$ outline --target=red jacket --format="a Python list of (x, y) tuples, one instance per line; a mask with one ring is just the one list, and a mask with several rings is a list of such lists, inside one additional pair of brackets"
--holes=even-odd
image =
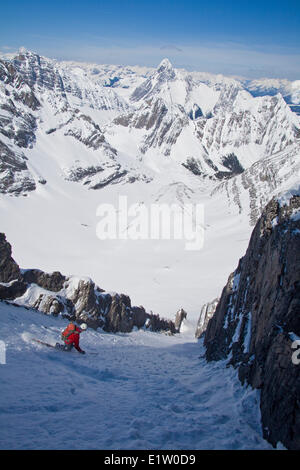
[(66, 329), (63, 334), (65, 336), (63, 339), (65, 343), (65, 344), (70, 345), (72, 344), (77, 350), (77, 351), (82, 352), (82, 350), (79, 345), (79, 336), (82, 330), (74, 324), (70, 324)]

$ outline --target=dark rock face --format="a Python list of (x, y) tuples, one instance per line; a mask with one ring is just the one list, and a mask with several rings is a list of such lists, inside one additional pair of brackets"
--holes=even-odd
[(0, 193), (13, 194), (27, 193), (36, 189), (36, 185), (34, 180), (30, 174), (27, 167), (25, 157), (22, 153), (14, 153), (7, 145), (0, 141)]
[(176, 314), (175, 319), (175, 327), (178, 332), (179, 332), (183, 321), (187, 318), (187, 313), (182, 307), (181, 310), (180, 308)]
[[(1, 133), (6, 137), (12, 141), (19, 147), (27, 148), (32, 146), (35, 140), (36, 120), (32, 112), (39, 108), (40, 104), (33, 91), (16, 70), (13, 65), (0, 61), (0, 82), (4, 83), (8, 95), (6, 101), (0, 105), (0, 108), (6, 112), (0, 117), (0, 123)], [(25, 110), (19, 104), (25, 105)]]
[(114, 171), (107, 177), (103, 179), (99, 182), (95, 184), (90, 186), (90, 188), (95, 190), (100, 189), (108, 185), (109, 184), (113, 184), (119, 182), (124, 177), (127, 175), (127, 171), (125, 170), (123, 170), (119, 171), (118, 166), (115, 167), (118, 168)]
[(56, 316), (60, 314), (69, 319), (80, 323), (85, 322), (91, 327), (95, 329), (99, 327), (108, 332), (130, 332), (135, 328), (147, 328), (153, 331), (169, 331), (173, 333), (179, 332), (172, 321), (162, 319), (157, 315), (147, 313), (143, 307), (132, 306), (129, 296), (122, 294), (113, 294), (107, 293), (88, 278), (80, 279), (68, 278), (59, 272), (47, 273), (37, 269), (20, 270), (18, 265), (11, 256), (11, 245), (7, 242), (4, 234), (0, 233), (0, 300), (12, 301), (22, 296), (33, 287), (40, 286), (40, 293), (26, 306), (38, 310), (44, 313)]
[(37, 126), (35, 117), (32, 113), (39, 108), (40, 104), (33, 91), (23, 79), (12, 64), (0, 60), (0, 83), (4, 85), (3, 92), (1, 87), (0, 93), (1, 97), (0, 112), (1, 110), (0, 123), (0, 193), (19, 194), (35, 190), (36, 186), (33, 178), (28, 169), (26, 162), (26, 158), (20, 148), (31, 148), (35, 141), (35, 133)]
[(160, 318), (158, 314), (149, 313), (151, 314), (147, 314), (147, 320), (146, 327), (151, 331), (155, 332), (159, 331), (163, 331), (170, 332), (170, 334), (174, 334), (179, 332), (178, 331), (175, 327), (175, 323), (170, 320)]
[[(84, 132), (76, 127), (74, 128), (70, 127), (65, 131), (64, 135), (73, 137), (84, 144), (89, 148), (96, 150), (101, 147), (105, 149), (108, 155), (114, 157), (118, 152), (106, 142), (104, 135), (99, 127), (89, 116), (75, 112), (73, 117), (68, 121), (68, 124), (71, 124), (75, 121), (80, 121), (85, 123), (85, 132)], [(51, 129), (49, 133), (55, 132), (55, 129)]]
[(203, 116), (203, 113), (201, 109), (198, 105), (194, 104), (193, 108), (192, 109), (188, 114), (191, 120), (195, 120)]
[(111, 297), (111, 301), (109, 310), (107, 314), (106, 319), (105, 330), (115, 332), (120, 331), (125, 332), (131, 332), (134, 325), (133, 318), (131, 311), (131, 302), (129, 297), (125, 295), (121, 294), (122, 295), (116, 294)]
[(24, 78), (30, 87), (36, 86), (38, 89), (45, 88), (51, 90), (55, 90), (61, 93), (64, 93), (64, 88), (62, 80), (58, 72), (50, 61), (36, 54), (25, 50), (20, 52), (12, 61), (13, 66)]
[(244, 170), (237, 157), (233, 152), (222, 158), (222, 164), (233, 174), (239, 174), (243, 172)]
[(183, 166), (194, 174), (199, 176), (204, 173), (203, 172), (200, 161), (195, 159), (194, 157), (191, 157), (187, 158), (186, 162), (182, 163), (182, 167)]
[(235, 272), (230, 275), (227, 284), (224, 288), (214, 315), (208, 324), (205, 336), (206, 356), (208, 360), (217, 360), (231, 355), (229, 363), (238, 369), (239, 377), (242, 383), (246, 382), (261, 390), (261, 412), (264, 435), (274, 446), (279, 440), (289, 449), (300, 449), (300, 366), (292, 362), (292, 333), (300, 338), (300, 221), (299, 217), (300, 197), (296, 194), (285, 204), (281, 204), (275, 199), (269, 203), (255, 227), (245, 256), (241, 259)]
[(13, 280), (21, 280), (21, 275), (19, 267), (12, 257), (12, 249), (10, 244), (6, 241), (6, 237), (4, 233), (0, 233), (0, 283), (8, 283)]
[(34, 283), (43, 288), (51, 291), (56, 292), (60, 291), (63, 287), (65, 280), (66, 282), (66, 277), (59, 272), (54, 272), (51, 274), (46, 273), (40, 270), (34, 269), (30, 269), (23, 272), (23, 280), (29, 284)]
[(274, 445), (280, 440), (290, 449), (295, 450), (300, 450), (300, 411), (299, 407), (300, 399), (300, 376), (299, 365), (294, 364), (291, 360), (291, 339), (287, 333), (279, 333), (272, 343), (268, 352), (264, 369), (264, 383), (261, 389), (261, 407), (262, 421), (264, 425), (264, 437)]
[(84, 168), (80, 167), (76, 167), (76, 168), (70, 170), (69, 174), (67, 179), (70, 181), (74, 181), (76, 182), (81, 181), (88, 177), (94, 176), (96, 174), (104, 171), (103, 167), (99, 166), (89, 166)]
[(238, 159), (234, 153), (230, 153), (222, 158), (222, 163), (224, 167), (228, 168), (229, 171), (218, 171), (215, 173), (215, 177), (220, 180), (225, 179), (231, 178), (236, 175), (243, 173), (244, 169), (240, 163)]
[(143, 306), (138, 306), (140, 307), (134, 306), (131, 308), (132, 312), (132, 316), (134, 324), (137, 328), (141, 328), (144, 326), (147, 319), (147, 314)]
[(27, 288), (27, 284), (21, 281), (16, 280), (14, 281), (13, 281), (7, 285), (0, 284), (0, 300), (13, 300), (21, 296), (26, 292)]
[[(96, 328), (105, 326), (105, 321), (104, 317), (107, 313), (110, 300), (105, 294), (101, 295), (104, 291), (97, 286), (95, 284), (90, 278), (86, 280), (80, 280), (76, 288), (69, 297), (72, 308), (71, 312), (75, 320), (85, 321), (90, 327)], [(67, 280), (65, 286), (67, 289), (69, 284), (69, 280)]]
[(1, 60), (0, 61), (0, 81), (4, 82), (5, 85), (10, 85), (14, 88), (13, 97), (16, 101), (20, 101), (28, 107), (33, 111), (37, 110), (40, 106), (40, 103), (32, 90), (28, 85), (23, 79), (21, 74), (17, 72), (16, 68), (10, 63), (7, 63)]
[(12, 257), (12, 251), (11, 246), (6, 240), (6, 235), (0, 232), (0, 300), (12, 300), (24, 294), (27, 288), (27, 284), (23, 282), (20, 270), (18, 265)]

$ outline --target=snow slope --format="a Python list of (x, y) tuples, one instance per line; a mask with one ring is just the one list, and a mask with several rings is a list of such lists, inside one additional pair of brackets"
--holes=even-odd
[(6, 347), (6, 364), (0, 364), (1, 394), (0, 417), (0, 449), (204, 449), (272, 449), (262, 437), (260, 421), (258, 392), (241, 386), (233, 368), (226, 369), (223, 363), (206, 363), (201, 356), (203, 352), (202, 345), (194, 339), (194, 329), (186, 322), (182, 334), (174, 336), (138, 331), (128, 334), (106, 334), (99, 331), (89, 330), (81, 335), (81, 346), (86, 352), (85, 357), (74, 351), (66, 353), (32, 343), (31, 338), (38, 338), (53, 343), (59, 340), (60, 332), (66, 325), (66, 321), (0, 302), (1, 331), (0, 336)]
[[(62, 183), (55, 179), (24, 198), (0, 198), (1, 226), (13, 248), (13, 256), (21, 268), (38, 268), (48, 272), (59, 271), (66, 275), (90, 276), (98, 285), (107, 291), (114, 291), (130, 295), (133, 305), (143, 305), (147, 311), (152, 311), (164, 317), (171, 318), (181, 306), (188, 312), (189, 318), (196, 325), (200, 309), (203, 304), (219, 295), (230, 271), (234, 269), (237, 259), (243, 254), (248, 244), (251, 228), (246, 219), (247, 215), (231, 215), (226, 207), (227, 201), (222, 196), (212, 199), (207, 190), (197, 188), (198, 182), (195, 176), (186, 172), (185, 181), (176, 171), (172, 163), (166, 172), (152, 184), (135, 183), (123, 185), (116, 192), (116, 186), (108, 186), (99, 191), (90, 191), (74, 182)], [(99, 240), (96, 235), (97, 222), (101, 219), (95, 214), (100, 203), (109, 203), (118, 208), (119, 194), (128, 196), (128, 206), (137, 202), (144, 203), (148, 208), (155, 201), (162, 203), (184, 202), (205, 204), (205, 220), (204, 249), (192, 251), (185, 250), (185, 240)], [(23, 229), (16, 231), (16, 224)]]

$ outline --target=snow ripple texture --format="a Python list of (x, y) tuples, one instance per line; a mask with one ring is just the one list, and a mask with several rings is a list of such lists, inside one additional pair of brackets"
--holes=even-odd
[(2, 321), (1, 338), (6, 344), (6, 364), (0, 364), (1, 390), (0, 421), (0, 449), (224, 449), (270, 449), (271, 447), (262, 437), (260, 420), (258, 392), (241, 386), (233, 368), (226, 369), (223, 362), (208, 363), (201, 357), (203, 353), (202, 345), (194, 339), (194, 330), (186, 323), (182, 334), (173, 337), (143, 331), (114, 335), (88, 330), (81, 338), (81, 345), (88, 353), (83, 357), (76, 352), (66, 353), (34, 343), (30, 340), (34, 337), (54, 343), (58, 340), (60, 331), (65, 325), (65, 320), (48, 317), (38, 313), (0, 303), (0, 310)]

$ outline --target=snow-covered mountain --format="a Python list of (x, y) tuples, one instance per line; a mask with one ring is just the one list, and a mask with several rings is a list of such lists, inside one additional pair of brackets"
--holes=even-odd
[(291, 81), (283, 79), (268, 79), (266, 78), (264, 79), (248, 81), (246, 80), (243, 82), (245, 86), (250, 92), (254, 96), (274, 95), (279, 93), (283, 96), (285, 100), (290, 106), (292, 110), (299, 114), (300, 114), (300, 80)]
[[(25, 182), (24, 191), (33, 190), (38, 182), (47, 182), (47, 175), (34, 174), (34, 170), (28, 171), (25, 160), (30, 161), (30, 152), (22, 153), (20, 149), (38, 146), (42, 139), (46, 145), (55, 148), (51, 159), (59, 160), (58, 164), (62, 177), (83, 183), (94, 190), (110, 182), (123, 181), (139, 167), (138, 162), (141, 158), (146, 168), (156, 166), (159, 160), (172, 159), (198, 175), (222, 179), (241, 172), (263, 157), (268, 157), (294, 144), (298, 137), (299, 119), (289, 108), (281, 95), (253, 97), (237, 80), (223, 78), (204, 81), (184, 71), (174, 69), (167, 59), (163, 60), (156, 70), (141, 74), (127, 68), (119, 70), (98, 67), (55, 62), (22, 49), (19, 54), (9, 61), (1, 61), (1, 128), (3, 152), (7, 155), (13, 151), (16, 160), (10, 176), (14, 179), (22, 171)], [(19, 186), (5, 188), (5, 167), (2, 172), (2, 191), (19, 192)], [(122, 153), (129, 155), (130, 165), (124, 163)], [(84, 145), (78, 147), (69, 137)], [(74, 146), (77, 156), (81, 154), (81, 158), (74, 158)], [(249, 89), (254, 90), (254, 84), (250, 84)], [(31, 186), (25, 183), (31, 178)]]
[[(133, 297), (135, 302), (171, 316), (182, 306), (197, 316), (202, 304), (218, 296), (227, 276), (246, 247), (251, 229), (268, 199), (299, 180), (299, 117), (290, 105), (298, 105), (298, 82), (279, 82), (271, 85), (264, 81), (250, 82), (223, 76), (175, 69), (166, 58), (156, 68), (127, 67), (55, 61), (22, 49), (15, 56), (3, 57), (0, 62), (0, 196), (1, 228), (15, 248), (17, 257), (24, 268), (35, 266), (49, 272), (57, 269), (70, 274), (89, 276), (109, 290), (125, 291)], [(205, 248), (194, 254), (186, 253), (176, 240), (131, 243), (123, 240), (99, 241), (96, 236), (96, 209), (101, 202), (117, 205), (119, 194), (127, 195), (129, 201), (147, 206), (154, 202), (201, 203), (205, 206)], [(23, 228), (20, 232), (15, 230), (16, 222)], [(175, 292), (173, 286), (179, 283), (182, 287)]]

